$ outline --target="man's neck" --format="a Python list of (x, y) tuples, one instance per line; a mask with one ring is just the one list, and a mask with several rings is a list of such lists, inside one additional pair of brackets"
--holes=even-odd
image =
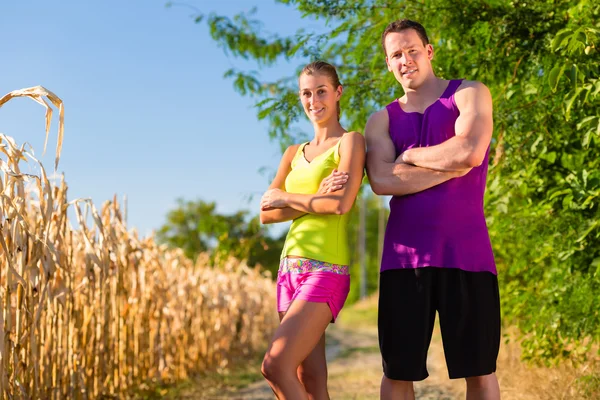
[(428, 105), (440, 97), (447, 84), (446, 81), (439, 78), (432, 74), (431, 77), (425, 80), (419, 87), (414, 89), (408, 88), (403, 88), (405, 92), (405, 104), (415, 106), (413, 107), (419, 108), (419, 106)]

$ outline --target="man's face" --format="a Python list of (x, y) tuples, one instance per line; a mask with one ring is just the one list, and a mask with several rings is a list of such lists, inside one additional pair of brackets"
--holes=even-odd
[(393, 73), (398, 82), (406, 89), (415, 89), (419, 87), (425, 79), (432, 74), (431, 60), (433, 57), (433, 48), (430, 44), (424, 45), (416, 30), (408, 28), (400, 32), (394, 32), (387, 34), (384, 41), (386, 52), (386, 61), (389, 71)]

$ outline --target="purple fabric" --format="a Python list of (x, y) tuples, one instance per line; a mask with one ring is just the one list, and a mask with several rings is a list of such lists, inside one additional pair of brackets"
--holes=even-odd
[[(385, 236), (381, 270), (424, 267), (429, 266), (460, 269), (475, 272), (486, 271), (496, 274), (496, 268), (483, 210), (483, 200), (487, 176), (489, 147), (481, 166), (474, 168), (465, 176), (453, 179), (427, 190), (410, 195), (393, 197), (390, 202), (390, 213)], [(425, 147), (440, 144), (455, 135), (455, 122), (460, 114), (453, 97), (462, 80), (452, 80), (440, 98), (425, 110), (424, 114), (403, 111), (398, 102), (394, 101), (387, 106), (390, 124), (389, 131), (396, 150), (396, 156), (413, 147)]]

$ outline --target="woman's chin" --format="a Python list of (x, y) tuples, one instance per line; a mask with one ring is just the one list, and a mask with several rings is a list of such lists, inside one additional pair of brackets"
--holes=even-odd
[(310, 119), (312, 123), (320, 125), (329, 121), (331, 117), (330, 115), (310, 115), (309, 118)]

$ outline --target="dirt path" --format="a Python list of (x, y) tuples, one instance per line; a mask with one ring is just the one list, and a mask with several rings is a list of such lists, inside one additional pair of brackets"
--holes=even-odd
[[(379, 399), (379, 389), (382, 372), (376, 329), (377, 321), (377, 296), (367, 299), (345, 308), (336, 324), (330, 326), (327, 331), (327, 354), (329, 373), (328, 387), (332, 400)], [(501, 344), (497, 375), (500, 385), (502, 398), (513, 400), (567, 400), (600, 399), (600, 359), (594, 358), (588, 363), (575, 367), (567, 365), (544, 367), (529, 366), (521, 361), (519, 344), (505, 339)], [(229, 374), (197, 377), (167, 390), (157, 392), (157, 396), (144, 398), (150, 399), (161, 398), (190, 400), (194, 399), (211, 400), (245, 400), (274, 399), (272, 392), (260, 374), (261, 355), (257, 354), (252, 361), (240, 361), (235, 369)], [(416, 400), (452, 400), (465, 398), (465, 380), (449, 380), (447, 373), (439, 328), (436, 324), (428, 354), (428, 368), (430, 375), (426, 380), (415, 384)]]
[[(379, 353), (376, 330), (372, 328), (354, 329), (347, 327), (332, 325), (327, 332), (327, 354), (329, 370), (329, 391), (332, 399), (348, 400), (353, 399), (379, 399), (379, 386), (381, 378), (381, 361)], [(429, 353), (428, 366), (430, 376), (426, 381), (415, 383), (416, 397), (421, 400), (451, 400), (464, 398), (463, 383), (450, 381), (447, 376), (439, 332), (435, 332)], [(275, 399), (268, 385), (263, 381), (258, 381), (242, 389), (225, 393), (206, 395), (196, 394), (198, 399), (215, 400), (230, 399), (249, 400)]]

